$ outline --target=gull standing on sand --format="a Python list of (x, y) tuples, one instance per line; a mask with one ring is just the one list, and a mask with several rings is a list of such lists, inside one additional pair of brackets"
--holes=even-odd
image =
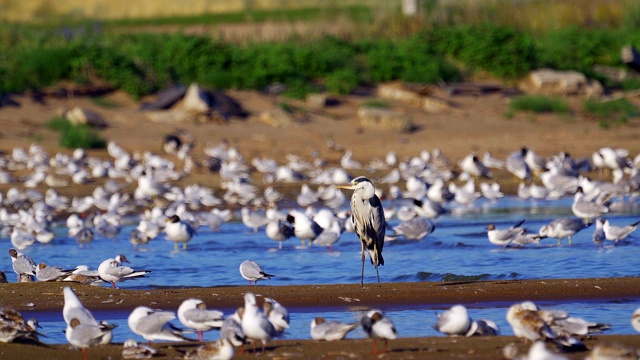
[(507, 170), (519, 179), (527, 181), (531, 179), (531, 169), (527, 164), (525, 160), (528, 150), (525, 146), (520, 151), (514, 152), (510, 154), (506, 160), (506, 164)]
[(273, 325), (267, 318), (258, 308), (256, 302), (256, 298), (254, 294), (249, 292), (244, 295), (245, 302), (244, 311), (241, 324), (243, 332), (248, 340), (253, 340), (254, 352), (255, 354), (255, 342), (259, 341), (262, 342), (262, 354), (264, 354), (266, 343), (272, 339), (276, 335), (276, 331)]
[(246, 260), (241, 263), (239, 269), (240, 273), (243, 278), (249, 281), (249, 286), (251, 286), (251, 283), (254, 282), (254, 286), (256, 286), (258, 280), (263, 279), (270, 279), (271, 277), (275, 277), (275, 275), (269, 274), (265, 272), (256, 262), (250, 260)]
[(178, 243), (183, 243), (183, 250), (187, 250), (187, 244), (191, 239), (195, 233), (195, 231), (191, 224), (187, 223), (186, 221), (182, 221), (178, 215), (172, 215), (171, 217), (167, 218), (165, 226), (165, 232), (167, 236), (167, 240), (174, 242), (174, 251), (178, 251)]
[(608, 219), (603, 222), (603, 229), (606, 239), (610, 241), (615, 241), (616, 244), (628, 237), (629, 235), (637, 229), (640, 224), (640, 221), (635, 222), (632, 224), (625, 226), (615, 226), (610, 224)]
[(152, 271), (142, 270), (138, 271), (126, 266), (121, 266), (121, 263), (130, 261), (123, 255), (118, 255), (114, 258), (111, 258), (104, 261), (99, 265), (98, 270), (101, 280), (112, 283), (112, 288), (116, 288), (116, 282), (118, 282), (139, 277), (143, 277)]
[(326, 320), (321, 317), (317, 317), (311, 321), (310, 330), (311, 339), (315, 340), (334, 341), (344, 339), (349, 332), (360, 326), (360, 323), (356, 323), (348, 324), (333, 320)]
[(370, 180), (363, 176), (352, 179), (351, 184), (341, 185), (335, 187), (354, 190), (351, 199), (352, 221), (355, 225), (356, 233), (361, 242), (361, 258), (362, 262), (361, 283), (362, 288), (364, 285), (364, 273), (365, 247), (369, 252), (371, 262), (375, 267), (379, 286), (381, 286), (380, 281), (378, 266), (384, 265), (384, 259), (382, 254), (386, 229), (386, 223), (383, 208), (379, 198), (375, 193), (375, 188)]
[(132, 332), (146, 339), (150, 343), (155, 340), (176, 341), (192, 341), (194, 340), (184, 337), (183, 332), (168, 323), (177, 317), (173, 312), (165, 311), (156, 311), (148, 307), (143, 306), (139, 306), (132, 311), (128, 318), (128, 325)]
[(377, 309), (375, 309), (367, 312), (361, 319), (361, 323), (364, 330), (368, 337), (373, 339), (374, 343), (373, 355), (378, 353), (377, 344), (377, 340), (384, 340), (384, 347), (381, 353), (386, 353), (387, 350), (388, 340), (396, 339), (397, 333), (394, 325), (390, 319), (384, 315), (382, 311)]
[(49, 266), (44, 263), (39, 263), (36, 269), (36, 277), (38, 281), (46, 282), (49, 281), (57, 281), (62, 279), (66, 277), (73, 272), (70, 270), (64, 270), (57, 266)]
[(470, 328), (471, 324), (471, 319), (466, 308), (462, 305), (455, 305), (448, 310), (442, 313), (437, 313), (438, 320), (434, 327), (434, 329), (446, 335), (457, 336), (462, 336), (466, 335)]
[(220, 329), (224, 320), (222, 311), (212, 310), (207, 310), (206, 305), (201, 299), (190, 299), (184, 300), (178, 309), (177, 314), (180, 321), (185, 327), (196, 330), (197, 335), (200, 342), (204, 341), (204, 332), (214, 329)]
[(82, 324), (78, 318), (72, 318), (65, 331), (66, 337), (69, 343), (74, 346), (82, 349), (83, 357), (86, 360), (87, 358), (86, 348), (101, 344), (104, 337), (110, 335), (113, 328), (117, 327), (117, 325), (100, 323), (97, 325)]
[(471, 153), (473, 154), (468, 155), (460, 161), (459, 165), (462, 171), (476, 178), (482, 177), (489, 178), (493, 178), (493, 174), (489, 169), (478, 157), (475, 153)]
[(11, 257), (13, 270), (18, 276), (18, 282), (31, 281), (33, 275), (35, 276), (36, 269), (36, 265), (34, 261), (29, 257), (23, 254), (12, 248), (8, 251)]
[(496, 229), (495, 224), (489, 224), (486, 229), (489, 241), (495, 245), (499, 245), (501, 250), (507, 245), (512, 242), (515, 238), (526, 233), (526, 229), (520, 228), (520, 227), (525, 221), (524, 219), (515, 225), (507, 229)]

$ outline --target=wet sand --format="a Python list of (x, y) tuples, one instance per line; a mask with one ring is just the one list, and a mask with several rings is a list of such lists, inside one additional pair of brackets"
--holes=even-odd
[[(130, 310), (140, 305), (169, 310), (174, 309), (187, 297), (201, 297), (211, 308), (232, 309), (243, 304), (243, 293), (251, 291), (262, 297), (274, 297), (294, 314), (297, 308), (347, 308), (356, 310), (377, 307), (384, 309), (429, 304), (451, 305), (456, 304), (515, 302), (527, 300), (538, 301), (621, 300), (640, 300), (640, 277), (615, 278), (451, 282), (384, 283), (379, 287), (375, 284), (366, 284), (362, 289), (359, 284), (333, 285), (269, 286), (266, 281), (255, 287), (242, 286), (137, 290), (116, 289), (73, 284), (74, 291), (89, 310)], [(403, 338), (390, 342), (388, 353), (377, 357), (395, 359), (452, 359), (456, 358), (501, 359), (503, 346), (513, 341), (524, 351), (529, 345), (511, 336), (485, 337), (457, 338), (435, 337)], [(281, 358), (323, 358), (332, 359), (372, 357), (372, 340), (358, 339), (330, 343), (307, 340), (273, 340), (267, 348), (266, 357)], [(11, 283), (0, 286), (0, 297), (4, 306), (10, 306), (21, 311), (61, 311), (63, 304), (62, 289), (67, 283)], [(19, 359), (24, 358), (61, 359), (82, 357), (81, 351), (69, 349), (67, 345), (0, 344), (1, 357)], [(638, 347), (640, 335), (598, 335), (584, 340), (589, 349), (601, 342), (613, 342)], [(193, 343), (163, 343), (154, 345), (161, 353), (160, 358), (173, 358), (182, 356), (181, 352), (196, 347)], [(89, 358), (120, 358), (122, 344), (89, 349)], [(586, 352), (569, 354), (570, 359), (584, 359)], [(237, 358), (254, 358), (250, 352)]]

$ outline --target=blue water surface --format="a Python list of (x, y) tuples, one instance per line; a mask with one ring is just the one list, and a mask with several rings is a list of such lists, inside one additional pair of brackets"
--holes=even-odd
[[(640, 241), (635, 234), (618, 245), (608, 242), (597, 248), (591, 240), (595, 225), (574, 236), (571, 247), (565, 239), (559, 247), (555, 239), (543, 239), (540, 244), (502, 250), (488, 242), (485, 228), (492, 222), (499, 228), (509, 227), (526, 218), (524, 226), (534, 233), (543, 225), (559, 217), (571, 217), (571, 198), (549, 201), (533, 201), (507, 197), (496, 202), (478, 201), (471, 207), (452, 207), (450, 213), (435, 220), (437, 230), (422, 241), (396, 241), (385, 244), (384, 251), (385, 265), (379, 268), (382, 282), (406, 282), (472, 280), (582, 278), (637, 276), (640, 272)], [(88, 246), (80, 248), (74, 238), (69, 237), (64, 226), (56, 227), (56, 239), (49, 245), (36, 244), (23, 251), (36, 261), (71, 269), (83, 263), (95, 269), (104, 259), (125, 253), (133, 268), (153, 271), (146, 277), (117, 284), (122, 289), (151, 289), (161, 287), (201, 287), (248, 284), (237, 271), (241, 262), (248, 259), (258, 262), (266, 272), (277, 275), (270, 280), (260, 281), (259, 285), (345, 284), (360, 282), (361, 260), (359, 241), (354, 233), (344, 233), (332, 251), (316, 246), (301, 248), (300, 241), (294, 238), (287, 240), (281, 249), (261, 231), (254, 233), (238, 220), (226, 223), (217, 231), (201, 226), (186, 250), (174, 251), (173, 244), (162, 235), (144, 247), (134, 251), (127, 237), (139, 220), (134, 217), (128, 219), (119, 236), (113, 240), (99, 236)], [(549, 303), (544, 306), (566, 310), (594, 321), (613, 323), (611, 333), (626, 334), (634, 332), (629, 323), (632, 311), (640, 305), (637, 299), (620, 299), (620, 302)], [(403, 337), (438, 335), (432, 327), (436, 320), (434, 312), (445, 310), (439, 307), (386, 309)], [(310, 309), (292, 315), (292, 326), (284, 336), (290, 338), (309, 338), (309, 323), (316, 316), (354, 322), (360, 313), (345, 310), (320, 313)], [(465, 304), (473, 318), (488, 318), (499, 324), (503, 334), (513, 334), (504, 317), (509, 304)], [(65, 342), (61, 313), (34, 313), (45, 327), (45, 332), (51, 336), (45, 342)], [(627, 225), (640, 219), (640, 205), (628, 200), (607, 216), (613, 225)], [(113, 341), (122, 342), (133, 335), (126, 325), (127, 312), (99, 312), (96, 318), (118, 323)], [(365, 282), (376, 282), (375, 270), (367, 258), (365, 265)], [(13, 282), (15, 278), (8, 253), (0, 267)], [(7, 251), (12, 246), (8, 238), (1, 238), (0, 242)], [(362, 331), (357, 329), (350, 337), (363, 337)], [(217, 337), (216, 332), (207, 334), (207, 339)], [(400, 201), (386, 206), (401, 206)], [(399, 220), (393, 219), (389, 225), (396, 225)]]

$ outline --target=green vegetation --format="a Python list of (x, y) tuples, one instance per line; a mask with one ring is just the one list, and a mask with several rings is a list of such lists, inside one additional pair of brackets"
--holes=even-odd
[(66, 118), (57, 117), (48, 121), (46, 125), (49, 129), (60, 132), (59, 144), (63, 147), (73, 149), (77, 148), (90, 149), (101, 149), (106, 147), (106, 141), (99, 136), (93, 129), (85, 125), (75, 125), (69, 122)]
[(627, 123), (630, 117), (638, 116), (639, 113), (637, 108), (626, 99), (621, 99), (617, 100), (604, 102), (599, 101), (587, 100), (584, 103), (584, 111), (589, 114), (593, 115), (597, 119), (598, 123), (601, 128), (609, 128), (613, 125), (622, 125)]
[(530, 111), (536, 113), (569, 113), (569, 107), (564, 100), (556, 98), (551, 98), (541, 95), (533, 95), (531, 96), (523, 96), (512, 99), (509, 106), (512, 111)]
[(106, 97), (90, 97), (91, 102), (101, 107), (106, 108), (117, 108), (118, 104), (117, 103), (105, 98)]
[(379, 108), (388, 108), (389, 106), (388, 102), (385, 101), (380, 99), (372, 98), (374, 99), (368, 99), (364, 101), (362, 105), (366, 107)]
[[(510, 81), (520, 78), (532, 69), (544, 67), (577, 70), (602, 81), (605, 86), (628, 90), (640, 87), (640, 82), (633, 80), (613, 81), (594, 71), (594, 64), (621, 67), (619, 55), (621, 45), (630, 44), (640, 47), (640, 34), (633, 25), (640, 23), (640, 6), (625, 7), (633, 3), (626, 0), (606, 1), (595, 0), (585, 7), (576, 6), (575, 0), (556, 2), (549, 0), (525, 1), (497, 5), (491, 1), (458, 2), (450, 1), (423, 1), (424, 13), (413, 20), (399, 16), (397, 7), (383, 6), (383, 2), (307, 9), (257, 10), (248, 12), (149, 19), (106, 21), (103, 27), (87, 22), (71, 27), (3, 23), (0, 27), (0, 92), (18, 93), (51, 85), (61, 80), (85, 83), (97, 80), (105, 81), (137, 98), (154, 92), (170, 84), (198, 82), (202, 86), (223, 89), (261, 89), (276, 82), (286, 85), (286, 96), (303, 100), (307, 94), (324, 90), (337, 94), (347, 94), (359, 86), (393, 80), (432, 84), (461, 81), (479, 74)], [(149, 33), (127, 33), (128, 26), (208, 24), (226, 22), (295, 21), (321, 21), (337, 17), (348, 19), (355, 28), (343, 36), (313, 36), (295, 35), (283, 42), (246, 41), (241, 44), (232, 44), (204, 35)], [(547, 100), (534, 102), (532, 111), (561, 111)], [(548, 19), (560, 17), (561, 28), (552, 26)], [(101, 100), (94, 100), (101, 106), (113, 106)]]

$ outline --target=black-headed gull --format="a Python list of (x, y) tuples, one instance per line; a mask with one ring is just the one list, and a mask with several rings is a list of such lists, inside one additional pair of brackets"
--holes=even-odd
[(374, 343), (374, 348), (373, 352), (374, 354), (378, 353), (377, 344), (377, 340), (384, 340), (384, 347), (381, 353), (385, 353), (387, 350), (388, 340), (396, 339), (397, 332), (393, 323), (387, 316), (385, 316), (381, 310), (375, 309), (367, 312), (361, 319), (361, 323), (364, 330), (368, 337), (373, 339)]
[(177, 317), (175, 313), (167, 311), (157, 311), (145, 306), (139, 306), (132, 311), (128, 318), (128, 325), (132, 332), (146, 339), (150, 343), (155, 340), (176, 341), (194, 341), (184, 336), (182, 331), (172, 326), (169, 322)]
[(270, 298), (265, 298), (263, 309), (265, 314), (276, 330), (279, 334), (289, 327), (289, 314), (287, 309), (278, 302)]
[(116, 288), (116, 282), (119, 282), (134, 278), (143, 277), (152, 271), (145, 270), (137, 271), (129, 267), (120, 265), (124, 262), (129, 262), (124, 255), (118, 255), (114, 258), (111, 258), (104, 261), (98, 266), (98, 272), (101, 279), (112, 284), (112, 288)]
[(466, 335), (470, 328), (472, 322), (467, 310), (463, 305), (455, 305), (445, 312), (437, 313), (438, 320), (434, 327), (434, 329), (446, 335), (457, 336), (462, 336)]
[(168, 240), (174, 242), (174, 251), (178, 251), (178, 243), (183, 243), (183, 249), (186, 250), (187, 244), (195, 234), (195, 231), (191, 224), (190, 224), (185, 221), (181, 221), (179, 215), (174, 215), (166, 219), (165, 232)]
[(239, 269), (240, 273), (243, 278), (249, 281), (249, 286), (251, 286), (251, 283), (254, 282), (254, 286), (256, 286), (258, 280), (265, 279), (270, 279), (271, 277), (275, 277), (275, 275), (269, 274), (264, 271), (257, 263), (251, 260), (246, 260), (241, 263)]
[(517, 224), (509, 228), (505, 229), (497, 229), (494, 224), (489, 224), (486, 229), (489, 241), (495, 245), (499, 245), (501, 250), (502, 249), (520, 235), (525, 234), (527, 230), (519, 227), (524, 223), (524, 219)]
[(204, 341), (204, 337), (203, 332), (221, 328), (224, 320), (223, 313), (217, 310), (208, 310), (203, 300), (191, 298), (183, 301), (179, 307), (177, 312), (178, 318), (185, 327), (196, 330), (198, 337), (198, 341)]
[(114, 324), (110, 324), (100, 323), (97, 325), (82, 324), (78, 318), (72, 318), (65, 331), (68, 342), (74, 346), (82, 349), (83, 357), (86, 360), (87, 358), (86, 348), (101, 344), (103, 338), (110, 335), (113, 328), (118, 326)]
[(32, 277), (35, 276), (36, 266), (35, 262), (29, 257), (23, 254), (12, 248), (8, 251), (11, 257), (13, 270), (18, 276), (18, 282), (31, 281)]
[(313, 340), (335, 341), (344, 339), (349, 332), (360, 326), (360, 323), (354, 323), (348, 324), (333, 320), (326, 320), (321, 317), (317, 317), (311, 321), (310, 330), (310, 335)]
[(276, 335), (276, 331), (274, 327), (264, 314), (258, 309), (255, 295), (249, 292), (244, 295), (245, 303), (241, 326), (246, 338), (253, 341), (254, 351), (255, 354), (255, 343), (259, 340), (262, 344), (262, 353), (264, 353), (266, 344)]

